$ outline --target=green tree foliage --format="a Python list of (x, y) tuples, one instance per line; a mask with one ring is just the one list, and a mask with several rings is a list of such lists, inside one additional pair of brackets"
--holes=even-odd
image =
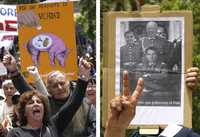
[(77, 22), (79, 25), (80, 23), (85, 33), (85, 35), (87, 35), (91, 40), (95, 40), (96, 36), (96, 0), (81, 0), (79, 3), (80, 10), (81, 14), (82, 15), (78, 17)]

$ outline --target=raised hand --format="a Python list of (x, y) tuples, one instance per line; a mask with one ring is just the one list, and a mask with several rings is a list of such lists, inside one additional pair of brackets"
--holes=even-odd
[(87, 81), (90, 77), (90, 72), (93, 65), (85, 59), (81, 58), (80, 57), (79, 64), (79, 78), (83, 79)]
[(187, 68), (186, 75), (186, 82), (187, 86), (193, 90), (197, 87), (198, 77), (199, 69), (196, 67), (192, 67), (188, 69)]
[[(125, 129), (127, 128), (131, 120), (134, 118), (135, 114), (136, 106), (140, 96), (141, 96), (142, 91), (144, 86), (144, 82), (142, 78), (139, 79), (135, 90), (132, 95), (129, 95), (130, 91), (129, 91), (130, 89), (128, 83), (128, 73), (129, 72), (125, 71), (123, 73), (123, 94), (122, 96), (118, 96), (111, 100), (110, 107), (111, 112), (110, 113), (110, 117), (109, 117), (105, 133), (105, 137), (111, 137), (116, 136), (120, 137), (124, 136)], [(115, 133), (116, 132), (118, 133)]]
[(10, 54), (5, 54), (7, 55), (4, 55), (3, 59), (3, 63), (7, 69), (8, 71), (12, 73), (12, 72), (16, 72), (17, 70), (17, 63), (15, 58)]
[(39, 74), (38, 70), (36, 66), (29, 66), (28, 68), (27, 66), (27, 71), (32, 75), (35, 77), (38, 77), (39, 75)]

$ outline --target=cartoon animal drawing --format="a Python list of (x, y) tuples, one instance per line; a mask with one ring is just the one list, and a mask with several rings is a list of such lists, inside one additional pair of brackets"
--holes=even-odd
[(41, 52), (48, 52), (51, 65), (55, 65), (55, 61), (56, 57), (59, 63), (62, 67), (65, 65), (65, 59), (68, 53), (68, 49), (66, 47), (64, 42), (58, 37), (51, 33), (42, 33), (38, 35), (37, 35), (30, 39), (26, 46), (28, 51), (32, 57), (32, 62), (33, 60), (34, 65), (39, 65), (39, 56)]

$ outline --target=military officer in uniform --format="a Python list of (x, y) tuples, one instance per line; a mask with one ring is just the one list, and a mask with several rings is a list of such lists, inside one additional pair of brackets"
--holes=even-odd
[(121, 82), (121, 88), (122, 86), (122, 73), (125, 69), (126, 70), (128, 71), (130, 76), (129, 78), (131, 89), (134, 89), (136, 85), (137, 82), (135, 78), (136, 73), (135, 70), (137, 66), (141, 61), (142, 55), (142, 48), (139, 44), (135, 36), (133, 31), (126, 31), (124, 35), (126, 41), (126, 45), (122, 46), (120, 49), (120, 68), (121, 78), (120, 76)]
[[(139, 77), (137, 78), (142, 77), (144, 78), (145, 86), (143, 91), (143, 95), (141, 100), (148, 101), (154, 101), (152, 100), (160, 101), (164, 101), (166, 98), (166, 101), (170, 99), (175, 101), (180, 101), (179, 95), (179, 91), (178, 93), (180, 87), (176, 85), (180, 85), (180, 79), (178, 75), (174, 75), (170, 73), (167, 73), (171, 71), (167, 68), (167, 67), (166, 63), (162, 62), (163, 61), (158, 60), (159, 56), (157, 49), (154, 47), (150, 47), (145, 50), (144, 58), (143, 62), (138, 65), (137, 70), (141, 74), (137, 76)], [(174, 85), (176, 86), (171, 86)]]
[(166, 63), (162, 62), (159, 60), (158, 59), (159, 56), (158, 55), (157, 49), (154, 47), (150, 47), (146, 49), (144, 53), (144, 57), (142, 63), (138, 64), (137, 69), (137, 70), (139, 69), (140, 71), (151, 72), (165, 72), (169, 71), (167, 69)]
[(142, 48), (138, 43), (136, 39), (133, 31), (129, 31), (125, 32), (124, 36), (126, 41), (126, 45), (122, 46), (120, 49), (120, 64), (121, 68), (125, 69), (132, 70), (135, 68), (136, 68), (137, 64), (141, 62), (142, 52)]
[(167, 39), (167, 35), (164, 28), (162, 27), (158, 27), (157, 32), (157, 36), (158, 36), (164, 39)]
[(167, 64), (169, 63), (172, 56), (171, 54), (173, 53), (171, 51), (173, 47), (173, 44), (166, 39), (167, 38), (161, 37), (159, 34), (158, 36), (159, 28), (156, 22), (151, 21), (147, 23), (146, 28), (146, 36), (144, 36), (144, 37), (140, 39), (140, 44), (142, 47), (143, 53), (147, 48), (151, 47), (155, 47), (158, 52), (158, 56), (159, 56), (161, 61), (166, 63)]

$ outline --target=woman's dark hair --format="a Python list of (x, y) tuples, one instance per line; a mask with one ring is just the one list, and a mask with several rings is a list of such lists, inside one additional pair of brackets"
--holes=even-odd
[(96, 79), (94, 78), (92, 78), (88, 80), (88, 83), (91, 83), (92, 85), (96, 85)]
[(17, 106), (17, 109), (19, 120), (20, 125), (23, 126), (27, 124), (27, 117), (25, 115), (25, 110), (26, 104), (27, 104), (29, 100), (31, 100), (33, 96), (37, 96), (42, 102), (43, 106), (44, 104), (44, 109), (43, 124), (45, 124), (46, 125), (48, 121), (49, 117), (48, 115), (49, 113), (49, 109), (48, 98), (43, 95), (36, 90), (32, 90), (27, 92), (26, 92), (21, 95)]
[(18, 104), (20, 96), (21, 95), (14, 95), (12, 98), (12, 104), (16, 105), (17, 104)]

